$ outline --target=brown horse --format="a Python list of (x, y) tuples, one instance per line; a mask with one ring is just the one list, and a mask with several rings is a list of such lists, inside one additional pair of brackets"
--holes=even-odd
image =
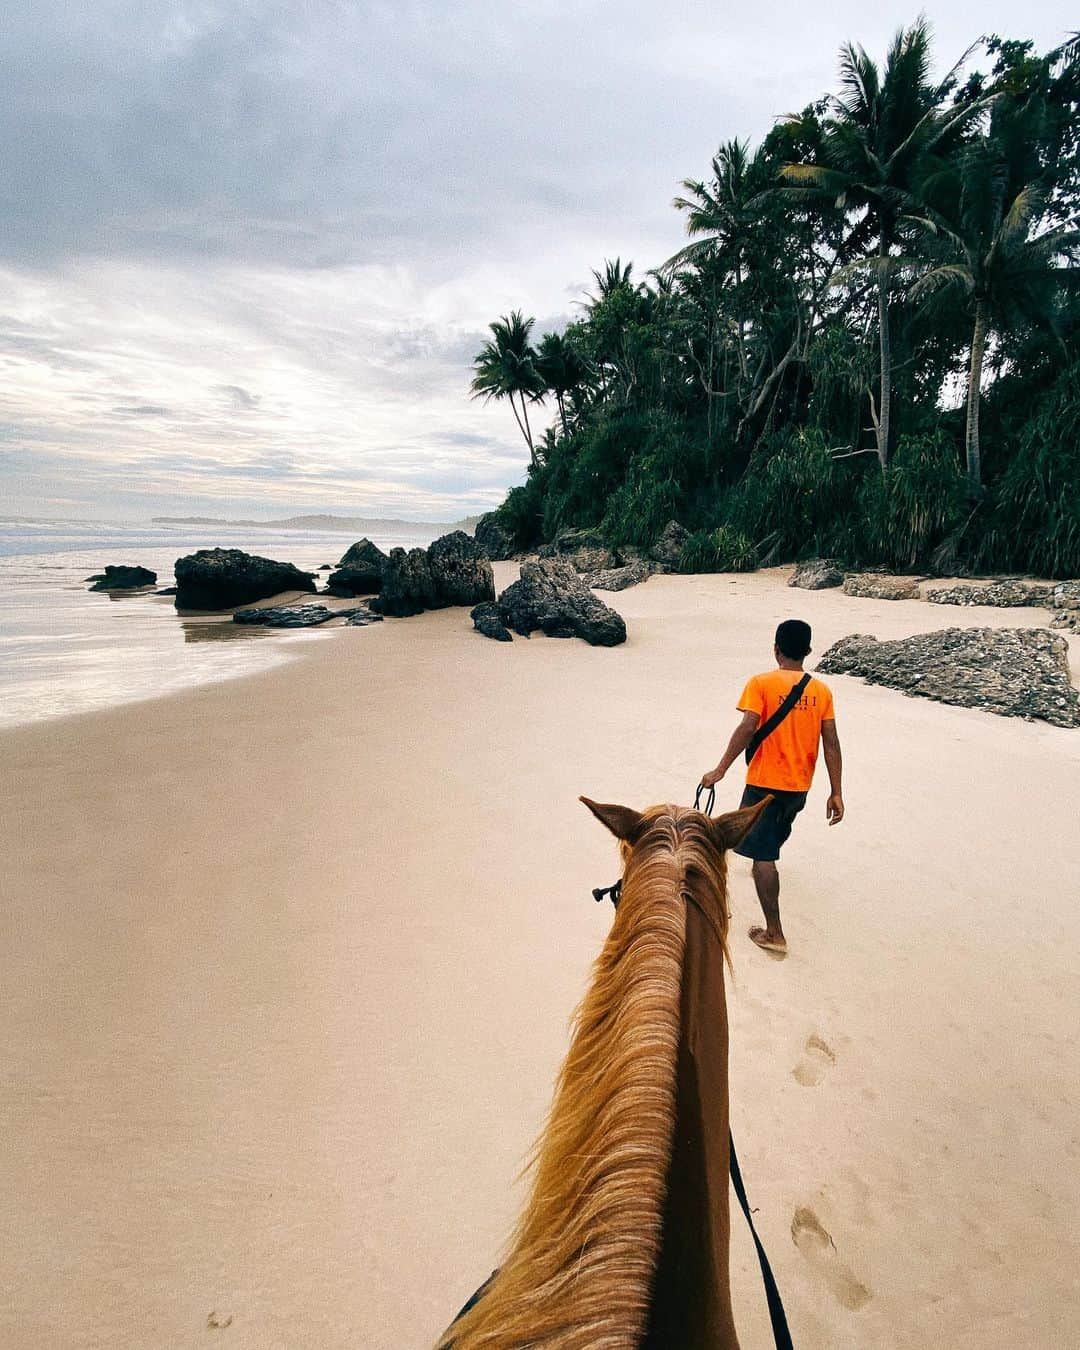
[(767, 802), (715, 818), (668, 804), (642, 812), (580, 799), (618, 837), (625, 870), (618, 910), (576, 1019), (570, 1051), (560, 1073), (547, 1126), (535, 1149), (533, 1190), (504, 1262), (475, 1303), (441, 1338), (438, 1350), (738, 1350), (729, 1289), (727, 1016), (723, 977), (728, 923), (725, 852), (746, 835)]

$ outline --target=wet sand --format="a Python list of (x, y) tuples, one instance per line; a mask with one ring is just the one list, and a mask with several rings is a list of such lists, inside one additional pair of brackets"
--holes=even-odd
[[(747, 577), (658, 578), (611, 599), (629, 621), (630, 642), (612, 651), (552, 640), (485, 642), (459, 610), (335, 633), (267, 671), (161, 699), (4, 732), (0, 991), (4, 1073), (0, 1101), (0, 1343), (12, 1350), (221, 1345), (237, 1350), (394, 1350), (428, 1345), (492, 1266), (522, 1195), (512, 1182), (547, 1106), (570, 1015), (611, 919), (589, 892), (618, 874), (614, 845), (576, 799), (578, 793), (639, 806), (688, 797), (725, 744), (744, 676), (768, 665), (775, 622), (798, 614), (814, 624), (817, 651), (851, 631), (890, 637), (951, 625), (1045, 623), (1045, 611), (952, 609), (789, 590), (775, 571)], [(914, 699), (842, 677), (831, 679), (845, 754), (848, 820), (827, 830), (823, 772), (782, 860), (787, 960), (760, 953), (744, 935), (758, 915), (746, 863), (733, 864), (732, 1121), (748, 1187), (800, 1348), (1063, 1346), (1080, 1336), (1080, 1130), (1076, 1127), (1080, 734)], [(734, 1221), (734, 1302), (744, 1350), (771, 1344), (753, 1250)], [(726, 808), (740, 795), (735, 771), (717, 793)]]

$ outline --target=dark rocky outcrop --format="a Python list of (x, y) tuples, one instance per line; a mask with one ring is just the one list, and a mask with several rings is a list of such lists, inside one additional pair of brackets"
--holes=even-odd
[(177, 593), (177, 588), (174, 586), (171, 587), (161, 588), (155, 591), (154, 594), (160, 596), (175, 596)]
[(426, 550), (419, 548), (391, 548), (382, 575), (382, 587), (371, 603), (371, 608), (380, 614), (388, 614), (397, 619), (406, 619), (413, 614), (422, 614), (425, 609), (441, 609)]
[(844, 584), (844, 574), (832, 559), (812, 559), (798, 564), (788, 581), (789, 586), (812, 590), (838, 587)]
[(327, 579), (326, 594), (349, 599), (354, 596), (378, 594), (381, 588), (383, 573), (387, 563), (387, 555), (368, 539), (364, 538), (351, 546), (342, 557), (337, 567)]
[(497, 512), (490, 512), (480, 517), (475, 528), (474, 540), (484, 556), (491, 561), (504, 561), (510, 559), (515, 551), (514, 540), (510, 532), (502, 522)]
[(679, 522), (672, 520), (666, 525), (649, 552), (649, 557), (668, 571), (676, 570), (683, 550), (690, 536), (688, 531)]
[(504, 625), (523, 636), (537, 629), (552, 637), (579, 637), (592, 645), (613, 646), (625, 641), (626, 631), (622, 617), (595, 597), (565, 559), (542, 559), (523, 564), (520, 579), (507, 588), (497, 599), (498, 614)]
[(1070, 682), (1066, 640), (1042, 628), (1020, 629), (949, 629), (881, 643), (874, 637), (855, 634), (842, 639), (827, 650), (817, 667), (819, 673), (849, 674), (914, 695), (966, 707), (982, 708), (1002, 715), (1044, 720), (1060, 727), (1080, 727), (1080, 696)]
[(473, 608), (470, 616), (474, 623), (475, 628), (483, 635), (492, 639), (505, 642), (512, 641), (512, 636), (500, 617), (498, 606), (495, 602), (486, 602)]
[(617, 568), (602, 570), (582, 578), (591, 589), (618, 592), (646, 581), (656, 569), (654, 564), (641, 560), (637, 560)]
[(1015, 580), (994, 582), (988, 586), (961, 585), (926, 590), (926, 598), (930, 603), (954, 605), (979, 605), (1001, 607), (1041, 606), (1046, 603), (1052, 589), (1050, 584)]
[(915, 576), (897, 576), (875, 573), (850, 574), (843, 580), (843, 592), (848, 595), (864, 598), (887, 600), (919, 599), (919, 578)]
[(245, 625), (254, 625), (281, 628), (296, 628), (320, 625), (336, 618), (346, 618), (362, 612), (358, 609), (331, 609), (321, 604), (304, 604), (292, 606), (241, 608), (233, 613), (233, 623)]
[(346, 612), (345, 622), (347, 626), (365, 626), (382, 621), (382, 615), (373, 611), (368, 605)]
[(220, 610), (242, 606), (289, 591), (314, 593), (316, 588), (312, 574), (300, 570), (291, 564), (274, 561), (234, 549), (215, 548), (198, 552), (178, 559), (175, 568), (177, 587), (175, 602), (177, 609)]
[(102, 591), (126, 589), (136, 589), (156, 585), (158, 573), (144, 567), (131, 565), (107, 565), (103, 572), (85, 579), (93, 584), (88, 588), (92, 591)]
[(430, 610), (459, 605), (473, 605), (494, 599), (495, 595), (491, 565), (471, 538), (462, 531), (456, 531), (435, 541), (428, 549), (392, 549), (383, 568), (381, 592), (370, 602), (373, 609), (383, 615), (406, 617)]
[(435, 540), (428, 550), (428, 561), (437, 596), (443, 606), (475, 605), (496, 599), (491, 564), (474, 538), (459, 530)]

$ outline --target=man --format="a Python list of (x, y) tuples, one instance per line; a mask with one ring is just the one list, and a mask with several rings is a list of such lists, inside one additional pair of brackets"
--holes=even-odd
[[(831, 783), (825, 810), (829, 826), (839, 823), (845, 815), (841, 789), (842, 761), (830, 690), (822, 681), (811, 677), (794, 707), (758, 748), (749, 765), (741, 806), (753, 805), (770, 794), (774, 798), (748, 836), (733, 851), (753, 860), (753, 877), (766, 924), (750, 928), (749, 937), (761, 948), (782, 953), (788, 949), (780, 918), (778, 857), (811, 785), (820, 742)], [(721, 780), (738, 757), (744, 753), (759, 726), (771, 718), (804, 675), (803, 663), (811, 648), (811, 628), (799, 619), (781, 622), (775, 634), (774, 655), (778, 669), (751, 677), (736, 707), (743, 714), (717, 767), (704, 775), (701, 783), (707, 788)]]

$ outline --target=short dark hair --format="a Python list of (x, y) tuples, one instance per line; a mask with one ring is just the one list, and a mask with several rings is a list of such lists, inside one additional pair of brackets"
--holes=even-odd
[(811, 627), (802, 620), (790, 619), (779, 624), (775, 636), (775, 644), (784, 657), (793, 660), (802, 660), (811, 651)]

